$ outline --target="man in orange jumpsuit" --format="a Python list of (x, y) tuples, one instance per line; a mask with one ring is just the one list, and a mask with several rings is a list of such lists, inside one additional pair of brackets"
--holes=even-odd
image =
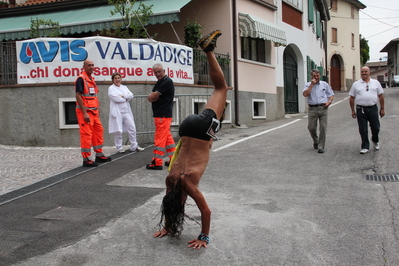
[(175, 143), (170, 131), (170, 126), (172, 121), (173, 107), (173, 101), (175, 88), (172, 79), (165, 74), (165, 70), (161, 64), (155, 64), (153, 67), (154, 74), (158, 80), (148, 97), (148, 101), (152, 103), (152, 107), (155, 127), (153, 159), (151, 163), (146, 166), (147, 169), (156, 170), (162, 170), (163, 159), (165, 152), (169, 158), (169, 161), (165, 162), (165, 166), (169, 166), (169, 162), (173, 155), (175, 150)]
[[(103, 153), (102, 147), (103, 145), (103, 127), (100, 120), (99, 110), (100, 104), (98, 98), (99, 91), (94, 78), (92, 74), (94, 70), (94, 64), (92, 60), (86, 59), (83, 64), (84, 70), (75, 81), (76, 101), (77, 101), (76, 108), (76, 113), (80, 130), (80, 135), (81, 151), (83, 158), (83, 166), (88, 167), (97, 167), (99, 162), (108, 162), (112, 160), (110, 157), (106, 157)], [(96, 153), (95, 161), (90, 160), (91, 150), (91, 145)]]

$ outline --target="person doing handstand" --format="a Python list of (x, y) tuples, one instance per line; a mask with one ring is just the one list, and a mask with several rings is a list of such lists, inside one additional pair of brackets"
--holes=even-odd
[[(210, 240), (209, 235), (210, 229), (211, 211), (203, 195), (199, 189), (198, 185), (208, 163), (210, 155), (210, 150), (216, 133), (220, 130), (221, 122), (223, 118), (227, 95), (228, 87), (225, 81), (223, 73), (216, 59), (214, 52), (216, 45), (216, 40), (221, 34), (221, 30), (216, 30), (199, 40), (198, 45), (206, 54), (209, 65), (209, 69), (210, 77), (215, 87), (211, 96), (208, 100), (205, 106), (205, 110), (199, 115), (195, 114), (190, 115), (180, 124), (179, 131), (180, 139), (169, 169), (169, 173), (166, 178), (166, 194), (163, 199), (161, 209), (161, 219), (160, 226), (162, 228), (153, 235), (160, 238), (164, 236), (169, 235), (176, 237), (180, 235), (183, 229), (184, 217), (184, 207), (187, 197), (190, 196), (195, 202), (201, 213), (201, 232), (197, 239), (192, 240), (188, 242), (188, 246), (195, 249), (206, 248)], [(162, 220), (164, 223), (162, 227)]]

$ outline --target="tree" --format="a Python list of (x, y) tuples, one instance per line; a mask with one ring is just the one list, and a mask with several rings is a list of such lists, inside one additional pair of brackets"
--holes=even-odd
[(370, 49), (368, 44), (368, 40), (367, 40), (360, 35), (360, 56), (361, 64), (363, 67), (370, 58), (369, 53), (369, 51)]
[(184, 31), (185, 45), (192, 48), (196, 48), (197, 46), (197, 42), (201, 37), (201, 32), (202, 26), (198, 23), (194, 21), (194, 22), (187, 21), (186, 25), (184, 27)]
[(31, 19), (30, 34), (30, 38), (47, 37), (60, 37), (61, 35), (59, 22), (53, 22), (51, 19), (47, 20), (40, 19), (36, 18), (37, 19)]
[(108, 4), (114, 5), (114, 9), (110, 11), (111, 15), (120, 14), (123, 20), (112, 23), (112, 28), (115, 30), (104, 30), (103, 32), (108, 36), (120, 38), (144, 38), (148, 37), (144, 25), (147, 25), (151, 16), (153, 13), (151, 9), (153, 5), (147, 6), (142, 2), (137, 3), (138, 5), (137, 9), (135, 9), (136, 0), (131, 1), (127, 0), (108, 0)]

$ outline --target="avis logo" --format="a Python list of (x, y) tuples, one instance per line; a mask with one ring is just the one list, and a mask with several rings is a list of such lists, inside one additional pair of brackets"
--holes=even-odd
[(58, 53), (62, 62), (75, 61), (83, 61), (87, 58), (88, 54), (84, 47), (85, 47), (85, 40), (74, 40), (72, 41), (51, 41), (45, 42), (41, 41), (35, 42), (27, 42), (23, 43), (20, 52), (19, 57), (21, 61), (26, 64), (30, 63), (32, 59), (34, 63), (47, 62), (52, 62)]

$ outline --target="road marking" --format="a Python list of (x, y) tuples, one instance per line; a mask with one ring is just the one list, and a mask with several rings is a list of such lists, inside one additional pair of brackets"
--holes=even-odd
[(225, 145), (211, 151), (215, 152), (219, 151), (237, 144), (245, 141), (259, 136), (270, 132), (287, 126), (299, 121), (301, 121), (301, 119), (297, 119), (295, 120), (283, 125), (270, 129), (264, 131), (248, 137), (235, 141), (226, 145)]

